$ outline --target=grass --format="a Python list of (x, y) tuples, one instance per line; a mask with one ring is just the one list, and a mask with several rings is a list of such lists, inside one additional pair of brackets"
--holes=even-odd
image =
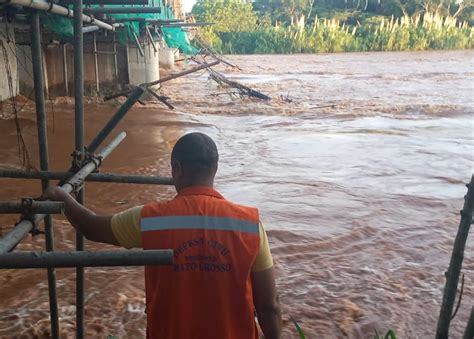
[(375, 332), (373, 339), (397, 339), (396, 335), (394, 331), (390, 329), (390, 331), (389, 329), (385, 335), (386, 336), (381, 336), (378, 332), (376, 329)]
[[(397, 339), (395, 332), (391, 329), (389, 329), (385, 335), (381, 336), (377, 330), (378, 329), (374, 329), (375, 333), (373, 339)], [(303, 331), (299, 325), (296, 321), (291, 315), (290, 319), (294, 325), (298, 334), (300, 339), (306, 339), (306, 337)]]
[(281, 26), (281, 25), (262, 27), (255, 31), (247, 32), (213, 32), (207, 42), (224, 54), (276, 54), (309, 53), (351, 52), (362, 51), (414, 51), (436, 49), (469, 49), (473, 47), (474, 29), (465, 22), (461, 22), (450, 16), (442, 16), (436, 13), (423, 13), (411, 17), (405, 16), (400, 18), (376, 17), (368, 19), (362, 24), (348, 25), (336, 19), (321, 19), (317, 18), (309, 25), (302, 19), (289, 26)]
[(300, 339), (306, 339), (306, 337), (304, 333), (299, 325), (294, 318), (290, 316), (290, 318), (294, 325), (296, 329)]

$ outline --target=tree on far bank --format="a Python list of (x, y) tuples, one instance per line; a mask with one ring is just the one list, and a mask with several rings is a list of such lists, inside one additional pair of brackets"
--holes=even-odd
[(335, 17), (343, 21), (348, 18), (355, 22), (360, 21), (369, 16), (379, 15), (399, 17), (406, 15), (410, 16), (415, 14), (427, 12), (432, 13), (437, 13), (444, 16), (451, 15), (472, 23), (474, 22), (474, 0), (255, 0), (253, 3), (255, 11), (259, 13), (259, 17), (266, 14), (274, 25), (277, 22), (288, 24), (304, 15), (307, 22), (311, 22), (315, 16), (322, 17), (331, 18)]
[(315, 1), (313, 0), (256, 0), (253, 2), (254, 10), (258, 12), (262, 15), (269, 15), (273, 23), (277, 22), (284, 23), (288, 24), (297, 20), (303, 15), (307, 17), (307, 16), (311, 14)]
[(222, 46), (222, 41), (218, 34), (220, 33), (252, 32), (257, 30), (257, 14), (253, 10), (252, 3), (244, 2), (240, 0), (198, 0), (193, 7), (191, 12), (198, 21), (214, 23), (213, 25), (204, 27), (200, 30), (200, 35), (203, 41), (218, 49)]
[(254, 31), (257, 27), (257, 17), (254, 11), (251, 3), (244, 2), (237, 0), (198, 0), (192, 9), (192, 13), (199, 21), (210, 22), (214, 24), (212, 27), (215, 31), (224, 32), (243, 32)]

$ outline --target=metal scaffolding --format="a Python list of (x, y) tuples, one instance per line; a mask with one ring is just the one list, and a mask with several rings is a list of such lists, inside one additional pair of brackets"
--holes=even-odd
[(64, 268), (71, 267), (82, 267), (123, 266), (164, 265), (170, 264), (173, 254), (173, 250), (149, 250), (145, 251), (137, 250), (124, 250), (120, 251), (100, 251), (94, 252), (88, 251), (66, 252), (25, 252), (0, 254), (0, 269), (12, 269), (51, 268), (60, 267)]
[(29, 214), (27, 213), (36, 214), (62, 214), (64, 211), (64, 202), (43, 201), (39, 201), (26, 199), (21, 200), (23, 201), (17, 202), (0, 202), (0, 214)]
[[(14, 0), (11, 4), (30, 7), (30, 33), (36, 107), (40, 166), (40, 171), (0, 170), (0, 178), (36, 179), (41, 181), (42, 192), (49, 186), (49, 180), (61, 180), (60, 187), (68, 193), (76, 192), (79, 203), (83, 204), (85, 200), (85, 181), (165, 185), (172, 185), (172, 179), (167, 177), (150, 177), (134, 175), (103, 174), (93, 173), (126, 136), (124, 132), (120, 133), (106, 146), (96, 154), (97, 149), (110, 134), (144, 92), (144, 88), (140, 86), (134, 89), (123, 104), (87, 147), (84, 142), (84, 111), (83, 44), (84, 24), (90, 23), (90, 17), (82, 14), (82, 0), (66, 0), (73, 5), (73, 9), (64, 14), (62, 7), (40, 0), (36, 1), (34, 7), (32, 1)], [(173, 251), (168, 249), (148, 251), (106, 251), (94, 252), (84, 251), (84, 238), (80, 233), (76, 233), (76, 252), (54, 252), (51, 213), (61, 213), (65, 205), (61, 203), (37, 201), (30, 199), (24, 199), (20, 202), (0, 202), (0, 213), (22, 213), (22, 218), (18, 224), (0, 240), (0, 269), (13, 268), (46, 268), (48, 272), (48, 284), (52, 338), (59, 338), (59, 324), (55, 267), (76, 267), (76, 338), (84, 338), (84, 267), (109, 266), (172, 265)], [(44, 10), (45, 3), (51, 6), (50, 13), (74, 17), (74, 86), (75, 108), (75, 146), (73, 165), (67, 172), (49, 172), (49, 163), (45, 102), (44, 93), (43, 61), (41, 46), (41, 30), (38, 11)], [(10, 253), (28, 233), (37, 234), (37, 223), (44, 220), (45, 226), (46, 252), (28, 252)], [(94, 19), (92, 24), (102, 29), (114, 30), (114, 26), (106, 24)], [(101, 3), (125, 3), (131, 0), (95, 0)], [(84, 0), (90, 4), (92, 0)], [(160, 11), (154, 7), (152, 11)]]

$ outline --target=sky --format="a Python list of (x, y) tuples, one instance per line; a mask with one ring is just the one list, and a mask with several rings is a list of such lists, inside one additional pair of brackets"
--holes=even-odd
[(195, 4), (196, 0), (182, 0), (183, 8), (186, 13), (190, 12), (192, 8), (193, 5)]

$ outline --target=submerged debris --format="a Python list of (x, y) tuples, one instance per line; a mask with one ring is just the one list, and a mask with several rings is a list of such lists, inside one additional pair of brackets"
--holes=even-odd
[[(233, 97), (237, 96), (241, 98), (246, 96), (250, 97), (254, 97), (263, 100), (271, 100), (271, 97), (250, 88), (235, 81), (231, 80), (227, 78), (222, 74), (216, 71), (209, 66), (205, 68), (209, 73), (209, 78), (213, 80), (222, 88), (226, 90), (229, 95)], [(204, 65), (206, 61), (200, 61), (195, 58), (190, 58), (199, 65)], [(221, 58), (218, 60), (222, 63), (229, 64), (229, 63)]]
[(238, 96), (243, 97), (247, 96), (249, 97), (253, 97), (264, 100), (271, 100), (270, 97), (262, 93), (252, 89), (235, 81), (230, 80), (220, 73), (210, 68), (208, 68), (209, 75), (210, 79), (214, 80), (221, 87), (228, 90), (233, 95), (237, 94)]

